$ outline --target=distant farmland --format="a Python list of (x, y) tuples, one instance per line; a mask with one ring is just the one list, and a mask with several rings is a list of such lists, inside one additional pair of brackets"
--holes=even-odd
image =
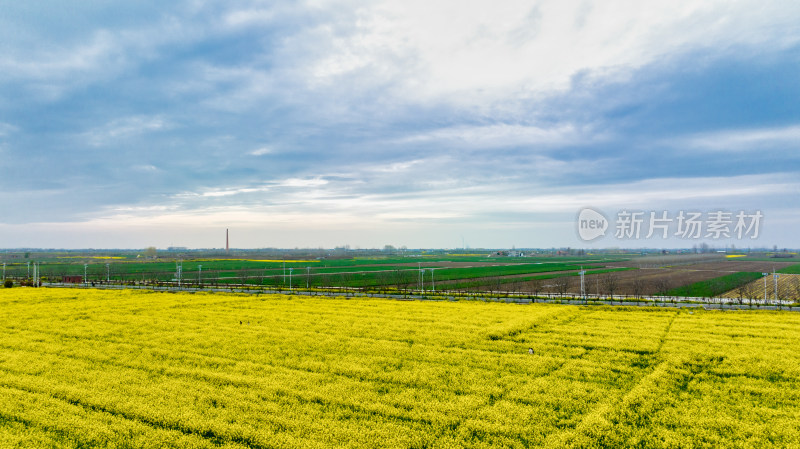
[[(634, 255), (605, 255), (510, 257), (481, 255), (381, 256), (284, 260), (271, 256), (243, 258), (205, 257), (192, 259), (148, 260), (127, 256), (54, 256), (38, 261), (40, 278), (45, 282), (60, 282), (64, 275), (81, 276), (86, 284), (117, 284), (143, 286), (231, 287), (235, 286), (279, 290), (302, 288), (317, 289), (358, 289), (365, 292), (416, 292), (423, 291), (484, 292), (495, 294), (548, 295), (581, 295), (579, 272), (585, 270), (584, 290), (587, 294), (635, 297), (653, 295), (713, 297), (723, 295), (738, 297), (743, 293), (740, 288), (763, 273), (774, 269), (788, 273), (799, 271), (800, 264), (780, 259), (766, 259), (757, 255), (728, 258), (721, 255), (709, 254), (638, 257)], [(20, 283), (29, 282), (30, 268), (25, 261), (6, 261), (6, 278)], [(787, 284), (785, 299), (791, 297), (792, 285)], [(755, 288), (746, 291), (752, 295), (757, 295)]]
[[(592, 257), (493, 258), (470, 256), (451, 257), (361, 258), (318, 260), (274, 260), (210, 258), (176, 261), (154, 260), (150, 261), (110, 259), (51, 259), (40, 264), (40, 272), (46, 282), (57, 282), (65, 275), (86, 275), (86, 282), (102, 283), (108, 281), (127, 283), (166, 283), (177, 282), (178, 265), (181, 266), (183, 284), (223, 285), (234, 284), (285, 288), (292, 282), (294, 287), (338, 287), (411, 289), (432, 288), (436, 282), (449, 288), (480, 289), (490, 283), (489, 279), (500, 279), (502, 284), (510, 282), (513, 276), (542, 274), (545, 278), (561, 274), (575, 275), (582, 268), (592, 271), (604, 269), (607, 263), (625, 260), (624, 258)], [(8, 263), (7, 277), (21, 280), (28, 276), (29, 268), (24, 263)]]

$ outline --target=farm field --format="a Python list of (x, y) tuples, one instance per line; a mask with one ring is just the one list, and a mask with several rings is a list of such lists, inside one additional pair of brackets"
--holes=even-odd
[[(640, 268), (614, 273), (617, 293), (621, 295), (633, 295), (637, 293), (645, 295), (654, 295), (665, 292), (681, 296), (694, 293), (699, 297), (708, 292), (703, 289), (695, 289), (690, 286), (700, 283), (723, 284), (727, 278), (736, 277), (737, 273), (770, 272), (774, 269), (790, 272), (798, 269), (800, 265), (790, 262), (751, 261), (745, 258), (723, 259), (716, 261), (702, 261), (695, 263), (683, 263), (661, 266), (645, 266), (635, 259), (623, 262), (606, 263), (607, 268), (619, 267)], [(594, 274), (588, 272), (585, 281), (587, 293), (596, 293), (607, 294), (608, 290), (604, 284), (605, 274)], [(579, 281), (572, 279), (569, 286), (568, 292), (572, 294), (580, 294)], [(555, 288), (554, 281), (544, 281), (540, 291), (553, 292)], [(752, 290), (755, 298), (763, 297), (763, 287), (759, 290), (762, 296), (757, 295), (756, 289)], [(522, 291), (530, 288), (530, 284), (526, 284), (521, 287)], [(733, 292), (722, 295), (729, 297), (736, 297)], [(722, 293), (726, 290), (722, 288), (714, 293)]]
[[(550, 272), (578, 272), (582, 266), (588, 269), (602, 269), (608, 263), (625, 259), (605, 257), (492, 257), (480, 256), (427, 257), (423, 256), (402, 258), (382, 257), (306, 260), (293, 260), (218, 258), (208, 258), (181, 260), (125, 260), (90, 257), (74, 259), (51, 258), (39, 264), (39, 273), (44, 282), (60, 282), (63, 275), (80, 276), (87, 282), (142, 283), (168, 283), (177, 281), (179, 265), (183, 282), (210, 285), (241, 284), (267, 286), (278, 288), (288, 287), (288, 274), (292, 274), (296, 286), (301, 284), (316, 287), (390, 288), (402, 289), (419, 288), (420, 270), (425, 270), (428, 276), (436, 269), (436, 280), (456, 282), (498, 276), (511, 276)], [(6, 262), (4, 276), (19, 282), (31, 278), (29, 262)]]
[(795, 313), (524, 305), (498, 303), (323, 299), (273, 295), (252, 296), (223, 294), (12, 288), (0, 292), (0, 447), (153, 447), (241, 448), (310, 447), (795, 447), (800, 445), (800, 366), (800, 315)]
[[(800, 301), (800, 274), (788, 273), (779, 273), (779, 277), (777, 287), (779, 300), (787, 300)], [(764, 278), (760, 275), (757, 279), (736, 289), (728, 291), (724, 296), (731, 298), (765, 298)], [(766, 289), (766, 296), (770, 299), (775, 299), (775, 285), (771, 274), (767, 276)]]
[[(725, 275), (702, 281), (670, 290), (665, 292), (666, 295), (673, 296), (705, 297), (709, 298), (714, 297), (748, 284), (753, 281), (761, 277), (761, 273), (749, 272), (733, 272)], [(751, 295), (746, 296), (750, 298), (755, 298)]]
[[(208, 256), (183, 259), (179, 255), (166, 252), (154, 259), (140, 258), (134, 253), (104, 253), (100, 255), (73, 253), (65, 255), (56, 252), (37, 255), (46, 258), (37, 263), (39, 278), (44, 283), (61, 283), (65, 276), (72, 277), (66, 282), (92, 285), (109, 283), (135, 286), (239, 288), (244, 286), (279, 291), (304, 288), (339, 291), (343, 288), (358, 289), (370, 293), (436, 291), (446, 290), (463, 293), (483, 292), (500, 295), (511, 294), (560, 296), (581, 294), (579, 271), (585, 270), (585, 293), (594, 295), (638, 297), (651, 295), (696, 296), (712, 297), (740, 287), (740, 281), (754, 273), (776, 270), (799, 270), (800, 264), (786, 259), (764, 259), (762, 254), (728, 256), (714, 253), (650, 255), (628, 254), (538, 255), (531, 257), (509, 257), (487, 252), (483, 254), (426, 254), (355, 256), (320, 256), (316, 258), (284, 259), (277, 253), (254, 253), (247, 256)], [(4, 263), (4, 277), (19, 285), (33, 285), (29, 263), (18, 254), (7, 254)]]

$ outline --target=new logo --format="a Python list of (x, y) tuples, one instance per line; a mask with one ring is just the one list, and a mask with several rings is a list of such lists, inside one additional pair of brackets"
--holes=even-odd
[(601, 213), (590, 208), (584, 208), (579, 213), (577, 223), (579, 237), (585, 241), (590, 241), (596, 239), (605, 235), (605, 233), (609, 226), (608, 220)]

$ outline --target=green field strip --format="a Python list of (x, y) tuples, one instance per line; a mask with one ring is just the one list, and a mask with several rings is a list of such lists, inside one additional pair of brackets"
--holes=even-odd
[(761, 273), (749, 272), (736, 272), (706, 280), (697, 282), (684, 286), (672, 289), (667, 292), (658, 294), (666, 296), (705, 297), (713, 297), (732, 290), (742, 285), (746, 284), (762, 277)]
[[(410, 272), (416, 270), (410, 263), (440, 264), (439, 269), (457, 270), (465, 268), (446, 268), (440, 265), (452, 262), (479, 263), (491, 263), (499, 265), (518, 266), (533, 266), (537, 265), (552, 268), (545, 271), (557, 271), (561, 266), (584, 264), (609, 263), (627, 260), (615, 258), (490, 258), (482, 257), (472, 258), (398, 258), (359, 260), (350, 259), (342, 260), (325, 260), (310, 262), (293, 262), (287, 259), (285, 267), (295, 269), (294, 277), (304, 277), (306, 268), (310, 267), (318, 278), (323, 274), (366, 272), (382, 272), (398, 270)], [(245, 272), (252, 282), (256, 278), (266, 277), (269, 285), (276, 285), (284, 282), (284, 262), (264, 262), (252, 260), (226, 260), (188, 259), (183, 261), (183, 276), (186, 281), (193, 282), (197, 281), (198, 265), (202, 265), (203, 279), (208, 282), (208, 277), (232, 279)], [(169, 281), (174, 278), (176, 270), (176, 262), (142, 261), (88, 261), (87, 282), (100, 282), (105, 280), (108, 274), (105, 263), (109, 264), (111, 280), (123, 280), (127, 282), (149, 280)], [(68, 262), (42, 262), (40, 266), (41, 274), (46, 278), (58, 278), (62, 275), (84, 275), (84, 261)], [(26, 265), (9, 265), (7, 273), (9, 277), (23, 278), (27, 276), (28, 270)], [(479, 270), (474, 273), (466, 273), (466, 277), (480, 277), (481, 270), (501, 267), (476, 267), (466, 270)], [(508, 268), (511, 274), (519, 272)], [(377, 264), (389, 266), (374, 266)]]
[(755, 257), (748, 256), (744, 257), (729, 258), (723, 259), (724, 261), (739, 262), (768, 262), (781, 264), (792, 263), (796, 263), (798, 259), (797, 257), (782, 258), (768, 257)]
[(800, 274), (800, 264), (795, 264), (787, 267), (783, 267), (777, 270), (778, 273), (795, 274)]

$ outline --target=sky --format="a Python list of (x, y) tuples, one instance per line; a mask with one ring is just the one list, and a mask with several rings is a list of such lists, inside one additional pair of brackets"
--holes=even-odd
[[(233, 248), (406, 247), (413, 248), (688, 247), (705, 243), (715, 246), (800, 248), (800, 3), (784, 1), (570, 1), (372, 0), (110, 2), (0, 2), (0, 247), (81, 248), (224, 247), (226, 227)], [(596, 239), (584, 241), (578, 218), (585, 207), (605, 218), (608, 230)], [(680, 234), (680, 213), (699, 213), (700, 236)], [(632, 212), (643, 219), (638, 239), (624, 219)], [(650, 236), (651, 212), (671, 226)], [(749, 232), (736, 236), (737, 215), (751, 217)]]

